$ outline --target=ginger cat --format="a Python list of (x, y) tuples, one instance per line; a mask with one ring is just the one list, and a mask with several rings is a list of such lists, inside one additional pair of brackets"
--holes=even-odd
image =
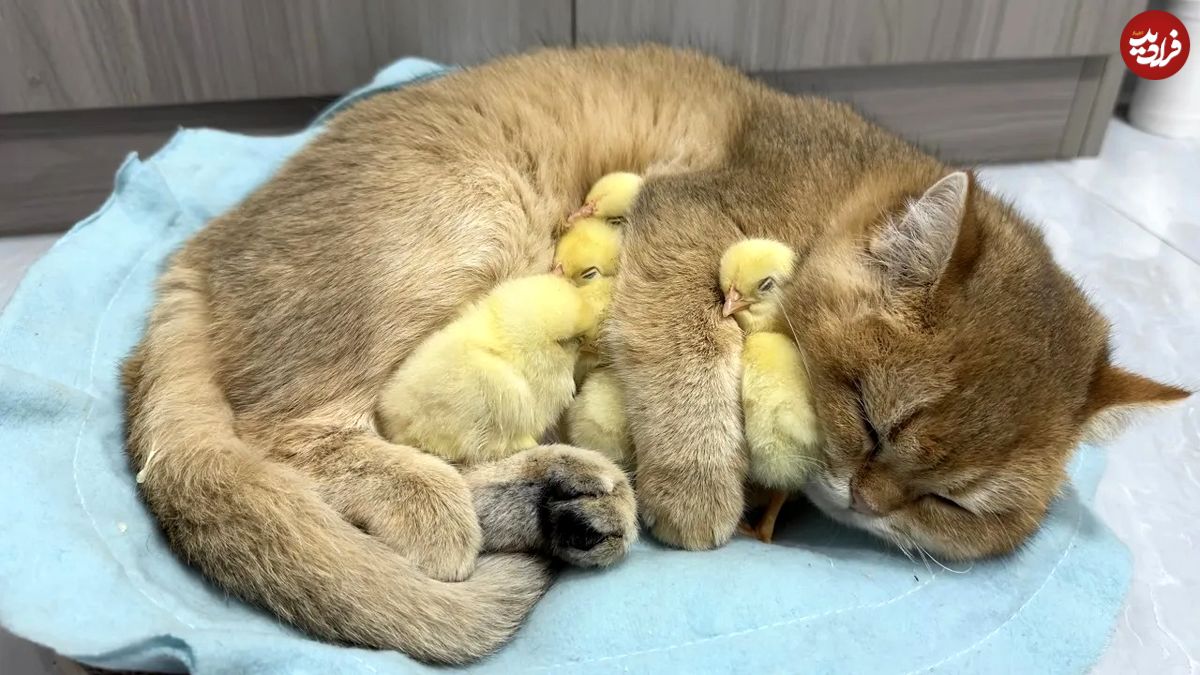
[(745, 468), (739, 402), (741, 331), (721, 316), (715, 272), (721, 251), (741, 236), (782, 240), (799, 254), (786, 310), (804, 319), (795, 338), (811, 362), (814, 403), (826, 439), (826, 467), (811, 484), (810, 497), (834, 516), (899, 542), (916, 542), (941, 555), (972, 557), (1010, 550), (1036, 527), (1061, 482), (1072, 447), (1106, 411), (1187, 395), (1113, 366), (1106, 323), (1051, 258), (1036, 229), (969, 179), (832, 102), (779, 94), (702, 55), (653, 47), (541, 51), (458, 72), (366, 100), (332, 119), (323, 133), (241, 204), (212, 222), (177, 253), (162, 278), (144, 338), (126, 364), (128, 452), (144, 498), (175, 551), (219, 586), (321, 639), (405, 652), (426, 661), (464, 663), (496, 649), (517, 628), (550, 581), (541, 555), (592, 565), (610, 564), (627, 552), (635, 527), (633, 493), (621, 471), (597, 453), (545, 445), (459, 472), (440, 459), (380, 439), (370, 415), (385, 380), (422, 339), (503, 279), (549, 270), (554, 233), (594, 179), (618, 169), (648, 176), (627, 226), (606, 341), (625, 392), (637, 456), (639, 513), (661, 541), (698, 550), (727, 542), (742, 515)]

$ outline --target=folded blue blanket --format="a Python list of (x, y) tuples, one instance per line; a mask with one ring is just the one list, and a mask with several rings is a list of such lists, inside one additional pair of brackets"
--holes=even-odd
[[(31, 270), (0, 320), (0, 456), (5, 477), (0, 496), (0, 622), (9, 630), (88, 664), (119, 669), (257, 673), (413, 672), (431, 670), (401, 655), (319, 644), (215, 589), (172, 556), (140, 501), (123, 455), (118, 364), (139, 338), (157, 274), (170, 252), (210, 219), (240, 201), (317, 132), (316, 127), (291, 136), (255, 138), (209, 130), (184, 130), (149, 160), (131, 156), (119, 170), (113, 195), (96, 214), (77, 225)], [(1018, 554), (948, 569), (932, 561), (914, 560), (798, 506), (780, 528), (778, 546), (739, 538), (719, 551), (690, 554), (643, 542), (616, 568), (605, 571), (570, 571), (554, 586), (511, 645), (471, 670), (494, 672), (873, 672), (1079, 672), (1092, 662), (1104, 644), (1130, 577), (1129, 555), (1086, 506), (1104, 466), (1102, 452), (1084, 446), (1071, 465), (1073, 483), (1056, 502), (1042, 530)], [(403, 60), (347, 100), (441, 72), (428, 61)]]

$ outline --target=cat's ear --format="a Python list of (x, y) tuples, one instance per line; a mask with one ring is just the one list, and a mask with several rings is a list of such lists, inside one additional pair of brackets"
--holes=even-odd
[(928, 288), (937, 284), (947, 270), (956, 249), (967, 213), (967, 207), (972, 181), (965, 171), (956, 171), (938, 180), (917, 199), (910, 202), (900, 214), (885, 224), (869, 243), (869, 253), (885, 270), (890, 281), (897, 287), (904, 289)]
[(1086, 410), (1087, 416), (1084, 429), (1085, 440), (1096, 442), (1110, 439), (1125, 427), (1131, 415), (1142, 409), (1165, 405), (1189, 397), (1191, 392), (1175, 386), (1165, 384), (1105, 363), (1094, 375), (1088, 394)]

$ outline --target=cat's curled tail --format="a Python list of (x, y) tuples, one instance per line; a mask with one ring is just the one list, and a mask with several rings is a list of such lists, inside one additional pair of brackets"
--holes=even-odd
[(159, 301), (151, 315), (145, 338), (125, 365), (128, 451), (143, 496), (176, 551), (225, 590), (264, 607), (320, 639), (400, 651), (431, 662), (462, 663), (494, 651), (513, 633), (550, 583), (549, 571), (536, 557), (521, 555), (484, 555), (467, 581), (448, 583), (429, 578), (404, 556), (353, 526), (321, 499), (310, 479), (246, 443), (235, 433), (233, 412), (218, 382), (214, 353), (207, 336), (210, 313), (202, 276), (178, 258), (161, 280)]

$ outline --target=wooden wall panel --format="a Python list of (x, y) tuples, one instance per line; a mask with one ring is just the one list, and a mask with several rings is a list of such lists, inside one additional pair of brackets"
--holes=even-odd
[(578, 43), (631, 43), (652, 41), (704, 49), (748, 70), (788, 70), (820, 67), (1084, 56), (1116, 52), (1123, 24), (1146, 4), (1143, 0), (740, 0), (576, 0)]
[(97, 209), (112, 190), (115, 172), (129, 152), (137, 152), (144, 158), (158, 150), (180, 127), (213, 127), (251, 134), (290, 133), (307, 125), (332, 99), (325, 98), (196, 104), (179, 106), (86, 110), (6, 116), (0, 119), (0, 158), (0, 235), (62, 231)]
[(820, 95), (852, 103), (869, 118), (945, 160), (961, 162), (1006, 161), (1053, 158), (1063, 154), (1060, 144), (1075, 104), (1075, 93), (1086, 59), (1077, 59), (917, 65), (765, 73), (758, 76), (769, 84), (791, 93)]
[(0, 233), (61, 229), (94, 209), (110, 190), (112, 173), (128, 150), (153, 151), (180, 123), (266, 131), (296, 127), (314, 115), (320, 104), (296, 98), (340, 94), (365, 82), (381, 65), (408, 54), (457, 63), (470, 63), (544, 43), (657, 41), (705, 48), (733, 62), (792, 92), (812, 91), (853, 102), (883, 124), (950, 160), (997, 161), (1091, 154), (1100, 146), (1124, 67), (1114, 54), (1119, 28), (1146, 3), (1142, 0), (479, 0), (0, 0), (0, 225)]
[(402, 56), (414, 55), (464, 65), (543, 44), (570, 44), (572, 33), (572, 0), (0, 0), (0, 113), (324, 95), (342, 92), (367, 81), (378, 68)]

